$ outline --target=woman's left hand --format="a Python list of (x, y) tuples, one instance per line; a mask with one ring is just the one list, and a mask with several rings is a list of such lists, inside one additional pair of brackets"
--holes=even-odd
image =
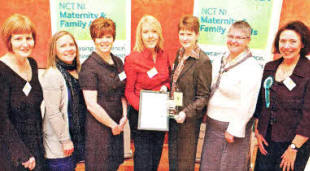
[(176, 122), (180, 124), (183, 123), (184, 123), (184, 122), (186, 118), (186, 114), (182, 111), (180, 112), (179, 113), (179, 114), (175, 116), (175, 118)]
[(160, 91), (163, 92), (167, 92), (168, 90), (168, 89), (164, 84), (162, 87), (161, 85)]
[(64, 142), (63, 141), (62, 146), (65, 157), (67, 157), (71, 155), (72, 155), (72, 154), (74, 150), (74, 146), (72, 141), (70, 140), (68, 140)]
[(34, 157), (30, 157), (28, 161), (22, 163), (23, 167), (24, 165), (24, 168), (28, 169), (27, 168), (30, 170), (33, 170), (34, 169), (36, 165), (35, 158)]
[(297, 153), (297, 150), (292, 149), (289, 147), (284, 153), (281, 157), (282, 159), (280, 166), (281, 167), (283, 171), (287, 171), (294, 170), (294, 165)]
[(225, 135), (225, 140), (229, 143), (233, 143), (234, 141), (234, 136), (229, 133), (226, 131), (225, 132), (224, 137)]

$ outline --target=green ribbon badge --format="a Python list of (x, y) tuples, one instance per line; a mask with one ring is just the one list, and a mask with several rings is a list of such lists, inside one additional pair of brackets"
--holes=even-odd
[(270, 104), (270, 89), (273, 83), (273, 79), (272, 76), (268, 76), (264, 81), (265, 97), (266, 104), (266, 108), (269, 108)]

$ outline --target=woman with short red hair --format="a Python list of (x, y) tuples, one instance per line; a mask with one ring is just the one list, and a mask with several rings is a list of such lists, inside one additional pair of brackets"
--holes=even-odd
[(173, 99), (176, 93), (182, 93), (183, 99), (183, 106), (178, 106), (177, 113), (174, 120), (171, 119), (169, 125), (169, 170), (171, 171), (194, 170), (196, 156), (198, 137), (202, 120), (204, 113), (202, 112), (208, 101), (210, 91), (212, 67), (209, 57), (199, 47), (197, 43), (199, 35), (199, 20), (196, 16), (186, 15), (181, 18), (178, 27), (178, 34), (180, 45), (182, 46), (177, 52), (172, 71), (172, 82), (171, 95)]
[(86, 170), (93, 171), (97, 170), (104, 171), (111, 171), (117, 170), (119, 166), (124, 160), (123, 133), (122, 133), (124, 126), (127, 121), (127, 103), (124, 97), (125, 79), (123, 69), (123, 64), (120, 58), (111, 53), (112, 46), (115, 40), (116, 30), (115, 23), (110, 19), (101, 17), (94, 20), (91, 24), (90, 29), (90, 33), (95, 45), (96, 49), (83, 64), (79, 76), (80, 86), (82, 90), (88, 111), (86, 118), (85, 134), (85, 146), (86, 152), (85, 157), (86, 161)]
[(0, 129), (0, 166), (1, 170), (11, 171), (20, 170), (44, 170), (44, 149), (43, 144), (42, 121), (40, 106), (43, 99), (43, 93), (38, 78), (38, 70), (36, 61), (32, 58), (30, 56), (35, 45), (36, 37), (36, 32), (33, 24), (28, 17), (18, 14), (14, 14), (7, 19), (2, 26), (1, 31), (1, 35), (8, 51), (4, 56), (0, 57)]

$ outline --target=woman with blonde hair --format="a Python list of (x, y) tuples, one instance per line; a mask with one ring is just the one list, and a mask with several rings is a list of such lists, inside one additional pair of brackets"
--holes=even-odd
[(143, 90), (164, 91), (168, 91), (170, 81), (169, 76), (170, 71), (169, 58), (167, 54), (163, 50), (163, 39), (161, 26), (158, 20), (152, 16), (146, 15), (141, 18), (138, 24), (136, 31), (136, 39), (135, 46), (132, 53), (125, 58), (125, 64), (124, 68), (127, 76), (127, 80), (125, 94), (129, 104), (131, 105), (129, 119), (131, 129), (135, 147), (134, 162), (134, 169), (137, 171), (141, 170), (142, 171), (148, 170), (149, 171), (156, 171), (158, 167), (162, 151), (162, 148), (165, 132), (155, 131), (137, 130), (137, 126), (139, 106), (140, 91)]
[(14, 14), (5, 21), (1, 28), (1, 36), (8, 50), (6, 54), (0, 58), (0, 130), (0, 166), (1, 170), (11, 171), (22, 170), (45, 170), (44, 151), (43, 143), (42, 122), (40, 107), (43, 97), (41, 86), (38, 79), (38, 71), (37, 64), (34, 59), (30, 57), (31, 54), (36, 42), (36, 32), (33, 24), (29, 18), (23, 15), (18, 14)]
[(249, 48), (249, 44), (251, 39), (251, 26), (245, 21), (235, 21), (230, 27), (227, 34), (226, 44), (228, 51), (216, 57), (212, 64), (212, 84), (210, 97), (207, 108), (207, 117), (206, 130), (202, 153), (200, 171), (249, 171), (250, 147), (250, 140), (251, 128), (253, 124), (252, 116), (253, 116), (259, 91), (262, 74), (262, 69), (253, 56)]
[(40, 80), (43, 89), (43, 93), (46, 109), (43, 124), (44, 138), (45, 156), (47, 159), (47, 164), (48, 170), (62, 170), (66, 171), (75, 169), (75, 163), (84, 160), (84, 141), (85, 137), (84, 133), (85, 117), (86, 108), (80, 87), (79, 85), (78, 74), (80, 67), (78, 48), (77, 44), (72, 34), (66, 31), (59, 31), (53, 35), (49, 47), (48, 64), (48, 68), (43, 74)]

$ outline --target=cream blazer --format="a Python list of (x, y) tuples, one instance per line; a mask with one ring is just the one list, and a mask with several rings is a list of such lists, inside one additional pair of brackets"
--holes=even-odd
[(45, 105), (45, 111), (43, 115), (43, 142), (45, 149), (45, 157), (48, 159), (63, 158), (65, 157), (63, 151), (62, 147), (62, 143), (67, 140), (70, 140), (68, 116), (68, 89), (65, 81), (60, 71), (56, 68), (50, 68), (45, 71), (42, 74), (39, 78), (43, 90), (43, 94)]

